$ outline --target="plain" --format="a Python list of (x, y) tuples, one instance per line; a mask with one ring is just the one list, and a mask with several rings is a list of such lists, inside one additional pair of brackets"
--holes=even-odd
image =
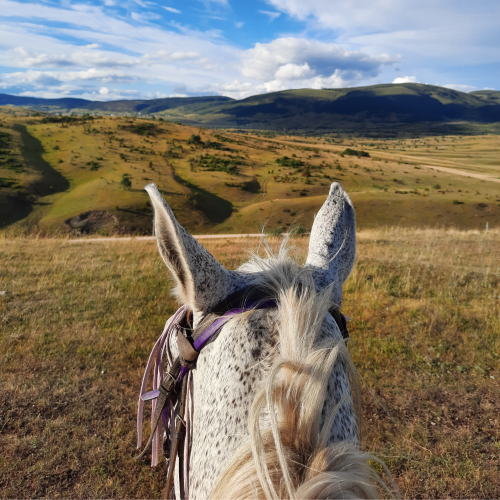
[[(164, 323), (177, 307), (170, 294), (170, 279), (153, 242), (139, 240), (92, 242), (30, 237), (0, 238), (1, 269), (0, 277), (0, 312), (1, 428), (0, 497), (159, 498), (163, 494), (165, 467), (151, 469), (147, 462), (135, 462), (135, 419), (139, 386), (146, 358)], [(349, 346), (363, 384), (363, 447), (386, 461), (404, 498), (496, 498), (500, 493), (500, 408), (498, 398), (500, 370), (500, 234), (499, 230), (363, 229), (358, 234), (358, 256), (355, 268), (345, 287), (344, 313), (351, 317)], [(228, 268), (236, 268), (246, 257), (245, 250), (256, 247), (257, 240), (202, 240), (208, 249)], [(307, 238), (293, 239), (299, 261), (305, 257)], [(269, 240), (278, 246), (279, 237)]]

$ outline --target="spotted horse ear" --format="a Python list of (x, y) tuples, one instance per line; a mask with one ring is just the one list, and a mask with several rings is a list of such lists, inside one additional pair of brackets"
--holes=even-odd
[(338, 183), (332, 183), (328, 197), (315, 218), (311, 232), (308, 255), (305, 266), (312, 269), (317, 290), (323, 289), (333, 283), (332, 294), (332, 299), (335, 304), (340, 306), (342, 302), (342, 286), (352, 270), (356, 254), (355, 217), (354, 208), (348, 195)]
[(174, 293), (194, 311), (206, 311), (220, 302), (229, 295), (245, 286), (244, 277), (237, 273), (226, 269), (193, 237), (177, 222), (172, 211), (154, 184), (150, 184), (144, 188), (149, 194), (154, 210), (154, 229), (160, 254), (175, 279), (177, 285)]

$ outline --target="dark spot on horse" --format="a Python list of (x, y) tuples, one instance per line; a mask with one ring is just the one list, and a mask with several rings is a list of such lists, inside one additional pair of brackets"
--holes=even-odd
[(260, 357), (261, 353), (260, 345), (259, 347), (253, 348), (251, 351), (251, 355), (254, 359), (258, 359)]

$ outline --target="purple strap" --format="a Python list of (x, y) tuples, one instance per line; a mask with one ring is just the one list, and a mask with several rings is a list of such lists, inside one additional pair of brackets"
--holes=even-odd
[(160, 393), (159, 394), (159, 390), (154, 390), (145, 393), (140, 396), (143, 401), (147, 401), (149, 400), (158, 398)]
[[(227, 312), (216, 320), (205, 330), (200, 334), (193, 344), (194, 349), (199, 352), (216, 333), (231, 319), (235, 316), (249, 311), (251, 310), (268, 308), (276, 306), (276, 302), (273, 300), (261, 301), (255, 301), (250, 303), (243, 308), (233, 309)], [(188, 369), (182, 366), (176, 385), (179, 386)], [(158, 397), (157, 395), (152, 397)]]
[[(199, 352), (216, 333), (231, 319), (235, 316), (252, 310), (270, 308), (276, 306), (276, 302), (270, 299), (250, 302), (245, 307), (231, 310), (218, 318), (205, 330), (200, 334), (193, 344), (194, 349)], [(159, 390), (154, 390), (140, 394), (140, 399), (143, 401), (153, 400), (159, 398)], [(180, 373), (175, 384), (179, 387), (185, 375), (189, 371), (185, 367), (181, 367)]]

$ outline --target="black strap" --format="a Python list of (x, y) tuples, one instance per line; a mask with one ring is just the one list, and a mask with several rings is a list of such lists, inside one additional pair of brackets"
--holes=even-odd
[(334, 308), (329, 309), (329, 313), (331, 314), (337, 325), (342, 335), (343, 339), (348, 339), (349, 337), (349, 333), (348, 331), (346, 318), (340, 311), (337, 307), (332, 307)]

